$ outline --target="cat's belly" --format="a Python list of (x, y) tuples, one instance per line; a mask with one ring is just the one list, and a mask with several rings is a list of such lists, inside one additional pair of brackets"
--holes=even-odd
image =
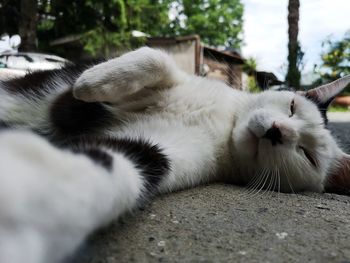
[(223, 143), (219, 137), (215, 138), (210, 132), (199, 125), (195, 126), (188, 126), (179, 121), (170, 120), (154, 117), (146, 120), (134, 122), (126, 125), (121, 129), (116, 130), (112, 135), (121, 138), (141, 138), (159, 146), (170, 160), (171, 166), (171, 172), (162, 182), (160, 188), (160, 192), (166, 192), (183, 188), (214, 180), (216, 175), (218, 160), (218, 144)]
[(193, 186), (202, 182), (215, 180), (218, 176), (218, 172), (230, 169), (230, 149), (229, 144), (232, 140), (232, 130), (235, 122), (234, 105), (231, 89), (215, 89), (202, 83), (200, 78), (200, 85), (188, 85), (176, 86), (171, 89), (162, 91), (149, 97), (144, 94), (140, 100), (136, 99), (119, 109), (125, 121), (122, 127), (118, 126), (112, 136), (132, 138), (140, 137), (162, 147), (165, 154), (169, 157), (171, 164), (171, 174), (163, 182), (161, 186), (162, 192)]

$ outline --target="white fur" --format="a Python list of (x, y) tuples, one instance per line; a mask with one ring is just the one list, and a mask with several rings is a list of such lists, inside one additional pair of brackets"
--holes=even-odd
[[(167, 192), (215, 180), (226, 180), (245, 184), (254, 181), (256, 186), (289, 192), (305, 190), (322, 191), (325, 179), (334, 162), (342, 153), (328, 131), (323, 126), (321, 116), (315, 105), (301, 96), (290, 92), (278, 92), (270, 91), (259, 94), (250, 94), (234, 90), (220, 82), (188, 75), (178, 69), (170, 57), (161, 51), (144, 48), (96, 66), (84, 72), (74, 86), (74, 96), (85, 101), (107, 101), (115, 103), (110, 108), (123, 122), (107, 132), (112, 136), (119, 138), (142, 138), (160, 146), (171, 161), (171, 173), (161, 181), (158, 192)], [(0, 262), (12, 263), (23, 262), (56, 262), (72, 251), (93, 230), (135, 206), (144, 189), (142, 178), (134, 164), (119, 154), (114, 154), (114, 169), (112, 175), (84, 156), (58, 150), (39, 137), (26, 133), (1, 133), (0, 141)], [(41, 105), (29, 102), (23, 106), (6, 95), (0, 99), (16, 110), (8, 116), (8, 120), (24, 121), (45, 127), (48, 122), (47, 110), (52, 100), (62, 89), (58, 88), (57, 93), (52, 95)], [(280, 127), (283, 143), (274, 146), (263, 136), (274, 123)], [(317, 161), (317, 167), (312, 165), (300, 147), (309, 150)], [(291, 117), (290, 102), (295, 99), (295, 113)]]
[(13, 132), (9, 133), (5, 132), (0, 137), (0, 262), (13, 263), (36, 263), (57, 262), (75, 249), (87, 235), (97, 228), (133, 208), (143, 189), (142, 180), (138, 172), (130, 161), (118, 153), (114, 157), (114, 166), (118, 168), (112, 175), (92, 162), (91, 160), (84, 156), (58, 150), (42, 139), (30, 133)]

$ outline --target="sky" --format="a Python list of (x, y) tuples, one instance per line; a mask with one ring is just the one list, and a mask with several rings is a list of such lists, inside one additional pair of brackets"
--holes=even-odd
[[(244, 57), (251, 57), (256, 59), (259, 70), (269, 71), (275, 73), (279, 78), (283, 79), (287, 68), (287, 45), (288, 39), (287, 30), (288, 26), (287, 21), (287, 12), (288, 0), (241, 0), (245, 7), (244, 20), (244, 41), (245, 45), (242, 48), (242, 53)], [(320, 62), (320, 55), (322, 50), (321, 43), (328, 37), (334, 40), (342, 39), (346, 31), (350, 29), (350, 0), (300, 0), (299, 40), (301, 44), (302, 49), (305, 53), (304, 60), (305, 66), (303, 72), (305, 74), (312, 71), (314, 64)]]

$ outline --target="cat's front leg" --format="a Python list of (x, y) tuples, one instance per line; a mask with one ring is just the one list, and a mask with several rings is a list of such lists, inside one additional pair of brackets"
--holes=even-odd
[(127, 96), (134, 94), (144, 88), (168, 88), (181, 83), (185, 81), (188, 75), (179, 69), (171, 57), (163, 51), (145, 47), (125, 54), (120, 57), (112, 59), (97, 65), (83, 72), (74, 84), (73, 93), (76, 98), (84, 101), (91, 102), (101, 101), (106, 102), (116, 102), (121, 100)]

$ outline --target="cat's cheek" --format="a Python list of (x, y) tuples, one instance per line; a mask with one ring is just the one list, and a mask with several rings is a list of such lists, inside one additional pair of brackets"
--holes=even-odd
[(240, 158), (249, 160), (254, 159), (257, 157), (259, 140), (248, 128), (242, 128), (240, 129), (239, 129), (235, 132), (233, 137), (236, 150)]

